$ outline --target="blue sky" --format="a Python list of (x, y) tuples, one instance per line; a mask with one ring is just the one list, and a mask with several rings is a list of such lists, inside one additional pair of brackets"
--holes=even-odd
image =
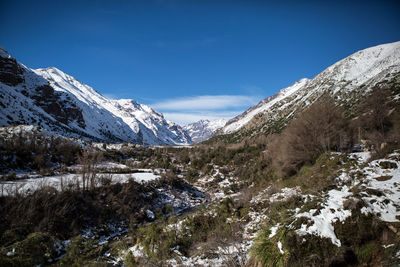
[(330, 65), (358, 50), (376, 45), (400, 40), (400, 5), (393, 1), (222, 1), (161, 0), (133, 1), (13, 1), (1, 0), (0, 5), (0, 44), (21, 62), (32, 68), (54, 66), (91, 86), (104, 95), (116, 98), (132, 98), (149, 105), (164, 113), (167, 118), (183, 124), (203, 118), (233, 117), (268, 96), (304, 77), (312, 78)]

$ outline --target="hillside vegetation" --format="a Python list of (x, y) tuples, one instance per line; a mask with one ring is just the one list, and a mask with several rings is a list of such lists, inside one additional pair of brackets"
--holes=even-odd
[[(60, 265), (64, 266), (107, 263), (130, 266), (206, 265), (247, 266), (359, 266), (392, 265), (398, 263), (400, 219), (398, 193), (400, 183), (399, 126), (397, 103), (392, 101), (392, 91), (372, 90), (368, 97), (349, 115), (345, 108), (337, 105), (326, 95), (299, 115), (279, 134), (249, 138), (237, 144), (206, 144), (185, 148), (166, 147), (152, 148), (126, 144), (121, 146), (107, 144), (79, 143), (71, 139), (58, 138), (30, 131), (4, 135), (1, 142), (3, 179), (2, 188), (0, 229), (1, 233), (0, 266)], [(60, 174), (68, 175), (73, 169), (76, 176), (75, 182), (56, 188), (44, 183), (31, 192), (20, 187), (33, 171), (45, 178)], [(161, 177), (148, 182), (135, 182), (134, 174), (142, 170), (153, 170)], [(131, 175), (131, 179), (121, 183), (114, 180), (120, 175)], [(106, 169), (99, 162), (114, 162), (118, 167)], [(351, 153), (358, 144), (370, 152)], [(12, 169), (25, 170), (25, 174), (9, 174)], [(11, 179), (15, 187), (5, 187)]]
[[(266, 99), (231, 121), (209, 140), (192, 146), (146, 146), (142, 144), (159, 144), (151, 136), (163, 135), (161, 144), (189, 143), (185, 131), (171, 123), (162, 131), (149, 132), (130, 123), (138, 138), (124, 139), (124, 127), (118, 127), (119, 119), (108, 125), (113, 129), (106, 130), (100, 127), (106, 112), (92, 125), (101, 138), (90, 138), (90, 130), (76, 118), (86, 118), (96, 110), (82, 109), (75, 116), (63, 118), (77, 127), (73, 132), (60, 120), (63, 90), (77, 81), (56, 70), (43, 70), (53, 77), (64, 77), (67, 84), (56, 93), (50, 86), (54, 81), (43, 80), (5, 53), (0, 63), (11, 70), (1, 77), (6, 81), (7, 99), (17, 100), (1, 111), (9, 116), (3, 119), (11, 122), (18, 117), (24, 118), (22, 111), (13, 117), (12, 106), (25, 107), (17, 103), (25, 93), (8, 89), (31, 77), (39, 78), (30, 88), (39, 94), (48, 92), (54, 99), (56, 108), (46, 115), (41, 111), (53, 106), (38, 96), (33, 110), (25, 121), (35, 123), (31, 119), (40, 118), (43, 126), (11, 125), (0, 130), (0, 266), (244, 266), (249, 267), (272, 266), (400, 266), (400, 91), (399, 60), (400, 42), (361, 50), (333, 65), (311, 80), (304, 79)], [(143, 115), (136, 118), (148, 123), (145, 114), (138, 111), (148, 108), (131, 100), (108, 101), (108, 108), (122, 119), (133, 118), (129, 112), (133, 110)], [(107, 143), (102, 140), (132, 140), (137, 143)], [(94, 90), (79, 83), (80, 87), (101, 98)], [(156, 118), (163, 122), (162, 114), (148, 110)], [(206, 123), (190, 127), (195, 132)], [(85, 129), (86, 135), (79, 135), (78, 128)], [(55, 122), (48, 116), (60, 116)], [(39, 81), (47, 86), (37, 88)], [(62, 135), (62, 128), (69, 133)]]

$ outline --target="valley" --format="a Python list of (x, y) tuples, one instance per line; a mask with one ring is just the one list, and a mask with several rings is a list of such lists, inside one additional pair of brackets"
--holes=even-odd
[(1, 125), (0, 138), (0, 266), (314, 266), (395, 266), (400, 264), (400, 43), (396, 42), (362, 50), (334, 64), (312, 79), (302, 79), (228, 121), (202, 121), (183, 127), (165, 119), (162, 113), (130, 99), (111, 100), (56, 68), (30, 70), (1, 49), (0, 74)]

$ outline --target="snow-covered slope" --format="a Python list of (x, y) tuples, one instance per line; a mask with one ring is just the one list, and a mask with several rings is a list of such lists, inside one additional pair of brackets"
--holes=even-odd
[(206, 140), (210, 138), (214, 133), (225, 125), (228, 120), (226, 119), (217, 119), (212, 121), (208, 120), (201, 120), (197, 122), (189, 124), (189, 125), (183, 127), (191, 138), (193, 142), (201, 142)]
[[(183, 129), (178, 125), (164, 119), (162, 114), (143, 104), (141, 104), (131, 99), (125, 99), (115, 100), (109, 99), (96, 92), (93, 88), (78, 81), (72, 77), (55, 68), (33, 70), (39, 75), (47, 79), (56, 91), (62, 91), (72, 93), (79, 101), (77, 104), (82, 110), (84, 118), (88, 118), (91, 122), (90, 128), (98, 129), (99, 123), (101, 128), (105, 120), (107, 121), (107, 126), (112, 127), (116, 117), (119, 118), (129, 128), (127, 131), (130, 135), (132, 139), (139, 143), (154, 145), (158, 145), (169, 144), (173, 145), (182, 144), (188, 144), (191, 142), (190, 137), (186, 135)], [(122, 135), (121, 140), (128, 141)], [(113, 131), (118, 133), (119, 129), (113, 129)], [(120, 129), (120, 124), (115, 126)]]
[(109, 99), (100, 94), (91, 87), (80, 82), (71, 76), (64, 73), (56, 68), (51, 68), (32, 70), (19, 63), (7, 53), (4, 49), (0, 49), (0, 101), (1, 109), (0, 125), (5, 126), (13, 124), (29, 124), (38, 125), (53, 132), (69, 136), (84, 137), (96, 140), (116, 142), (123, 141), (149, 145), (172, 145), (191, 144), (191, 139), (180, 126), (164, 119), (163, 115), (147, 106), (130, 99), (115, 100)]
[(297, 112), (302, 110), (315, 101), (324, 94), (329, 94), (335, 98), (340, 104), (350, 104), (357, 101), (369, 91), (373, 86), (382, 86), (399, 79), (400, 69), (400, 42), (395, 42), (365, 49), (357, 52), (329, 67), (311, 80), (303, 79), (295, 83), (291, 86), (283, 89), (273, 96), (265, 99), (255, 106), (229, 121), (220, 132), (222, 134), (234, 133), (240, 131), (256, 132), (263, 131), (270, 131), (271, 127), (280, 127), (292, 118)]
[(62, 133), (69, 133), (69, 136), (78, 136), (82, 135), (88, 137), (86, 133), (80, 131), (80, 129), (85, 127), (81, 111), (76, 106), (68, 94), (55, 92), (44, 78), (37, 75), (31, 70), (18, 62), (7, 53), (4, 49), (0, 48), (0, 126), (5, 126), (17, 124), (36, 125), (40, 126), (53, 132)]
[(284, 99), (290, 96), (300, 89), (304, 87), (309, 81), (307, 78), (303, 78), (292, 85), (288, 87), (283, 89), (276, 94), (270, 97), (266, 98), (258, 103), (257, 105), (250, 108), (240, 115), (227, 122), (226, 126), (222, 129), (224, 133), (230, 133), (235, 131), (239, 129), (249, 122), (253, 117), (260, 113), (268, 110), (274, 105)]

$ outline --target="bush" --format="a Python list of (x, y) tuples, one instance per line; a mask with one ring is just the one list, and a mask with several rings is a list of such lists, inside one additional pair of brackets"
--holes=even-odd
[(194, 169), (191, 168), (187, 170), (186, 177), (185, 177), (188, 182), (192, 183), (196, 181), (199, 175), (197, 171)]
[(65, 255), (58, 264), (60, 266), (86, 266), (95, 259), (103, 255), (106, 251), (103, 246), (98, 246), (97, 248), (93, 248), (97, 245), (97, 240), (86, 240), (80, 236), (79, 236), (72, 239), (70, 244)]
[(49, 168), (53, 163), (60, 163), (68, 165), (75, 163), (77, 159), (77, 156), (80, 151), (80, 147), (79, 143), (70, 140), (66, 138), (56, 137), (53, 136), (35, 132), (23, 132), (22, 129), (19, 133), (0, 135), (0, 156), (3, 156), (3, 159), (0, 163), (0, 172), (6, 172), (10, 169), (22, 169), (26, 170), (31, 168), (37, 170)]
[(358, 143), (363, 139), (367, 140), (370, 148), (372, 148), (375, 153), (374, 157), (379, 158), (384, 156), (395, 148), (398, 148), (400, 144), (400, 136), (399, 132), (400, 126), (398, 108), (394, 102), (389, 90), (387, 89), (377, 87), (372, 89), (371, 93), (366, 97), (362, 104), (358, 107), (357, 118), (352, 123), (353, 132), (355, 132), (353, 138)]
[(11, 172), (5, 175), (1, 176), (1, 180), (4, 181), (14, 181), (18, 179), (18, 178), (15, 172)]
[(92, 190), (83, 192), (75, 190), (58, 191), (53, 188), (46, 187), (24, 197), (10, 196), (0, 198), (0, 236), (7, 230), (22, 229), (27, 233), (38, 231), (54, 233), (63, 238), (67, 238), (72, 235), (78, 234), (80, 230), (93, 224), (105, 223), (110, 220), (120, 220), (129, 219), (135, 217), (143, 221), (143, 219), (140, 215), (140, 209), (152, 201), (151, 196), (146, 196), (145, 192), (151, 190), (144, 185), (131, 181), (127, 183), (123, 184), (114, 184), (102, 187), (97, 187)]
[(0, 258), (0, 266), (35, 266), (47, 261), (49, 259), (55, 258), (58, 256), (54, 244), (55, 240), (50, 235), (40, 232), (32, 233), (24, 240), (16, 243), (9, 248), (10, 250), (14, 251), (14, 255), (9, 257), (7, 255), (6, 257), (2, 256)]
[(132, 252), (130, 250), (125, 257), (124, 262), (125, 266), (128, 267), (133, 267), (138, 266)]
[(255, 266), (284, 266), (285, 262), (285, 254), (282, 254), (279, 249), (277, 243), (279, 240), (279, 235), (275, 235), (273, 238), (269, 238), (270, 230), (262, 230), (258, 235), (256, 239), (253, 247), (251, 251), (253, 259), (256, 262)]

